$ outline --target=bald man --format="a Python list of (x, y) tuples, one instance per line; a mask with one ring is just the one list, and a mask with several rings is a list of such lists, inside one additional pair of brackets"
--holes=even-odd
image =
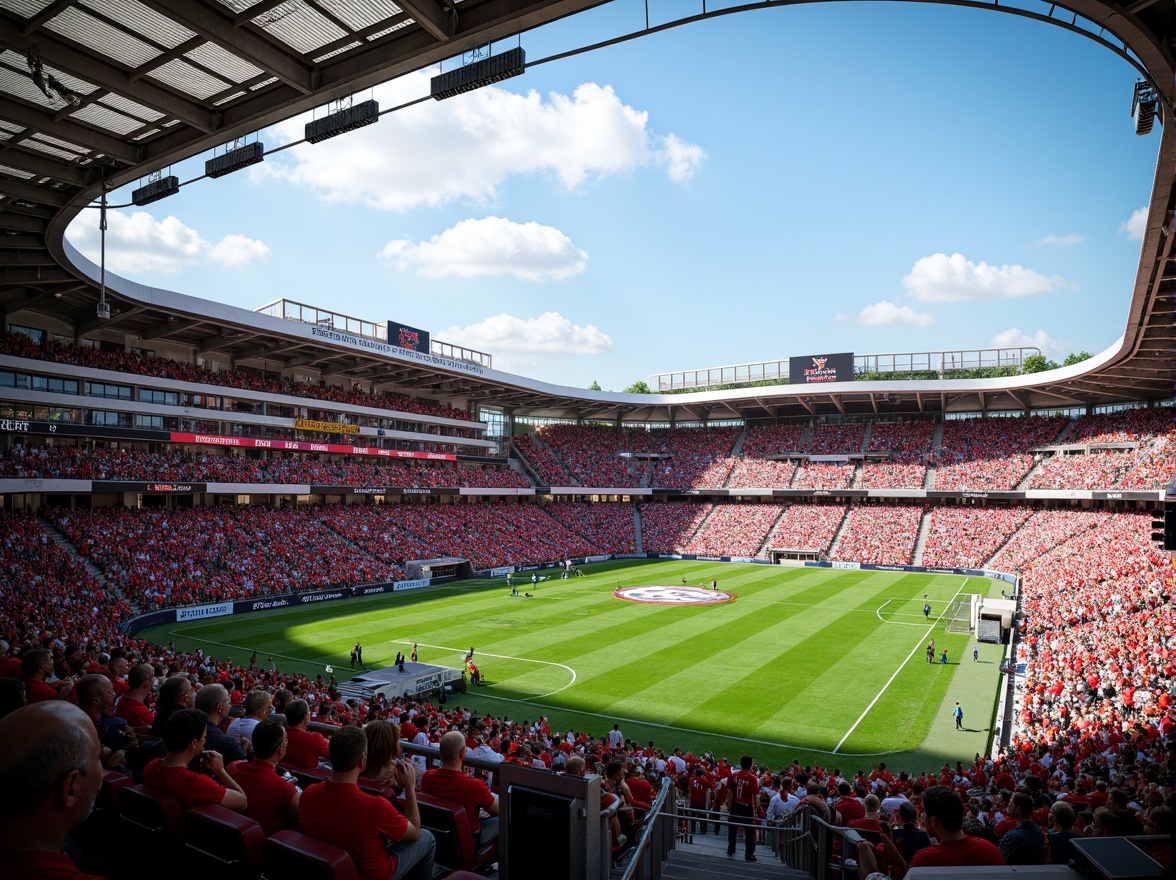
[(68, 702), (55, 700), (25, 706), (0, 719), (0, 792), (19, 792), (21, 796), (0, 798), (0, 864), (9, 880), (102, 880), (79, 870), (62, 851), (67, 833), (89, 816), (102, 782), (99, 741), (93, 724), (84, 712)]
[[(422, 778), (421, 785), (422, 792), (452, 801), (465, 809), (475, 844), (482, 844), (498, 838), (499, 804), (497, 796), (491, 793), (484, 783), (464, 774), (462, 760), (467, 750), (465, 734), (453, 729), (442, 736), (439, 745), (442, 768), (428, 770)], [(481, 822), (479, 809), (485, 810), (491, 818)]]

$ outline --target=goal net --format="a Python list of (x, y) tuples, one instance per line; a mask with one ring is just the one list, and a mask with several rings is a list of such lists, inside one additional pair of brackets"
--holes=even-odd
[(978, 598), (978, 594), (966, 594), (956, 598), (945, 614), (946, 631), (949, 633), (964, 634), (970, 633), (973, 629), (973, 622), (975, 618), (975, 606)]

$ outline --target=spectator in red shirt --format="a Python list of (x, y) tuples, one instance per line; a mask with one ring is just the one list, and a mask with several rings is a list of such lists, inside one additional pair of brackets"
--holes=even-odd
[(259, 823), (267, 836), (292, 826), (297, 822), (300, 794), (296, 786), (278, 773), (276, 766), (285, 754), (287, 735), (281, 718), (272, 715), (256, 725), (252, 733), (253, 760), (239, 761), (229, 764), (228, 772), (245, 793), (248, 803), (244, 813)]
[(752, 756), (745, 754), (740, 759), (740, 771), (733, 774), (727, 781), (727, 799), (730, 822), (728, 829), (728, 855), (735, 855), (739, 824), (745, 825), (745, 861), (755, 862), (755, 831), (753, 826), (754, 808), (757, 799), (759, 786), (757, 777), (751, 770), (753, 762)]
[[(167, 750), (165, 757), (152, 760), (143, 770), (143, 782), (145, 786), (169, 793), (182, 802), (185, 808), (203, 804), (217, 804), (241, 813), (248, 805), (246, 795), (234, 779), (226, 772), (221, 754), (204, 748), (207, 736), (207, 717), (204, 712), (194, 709), (180, 709), (169, 718), (164, 733), (164, 743)], [(191, 771), (188, 766), (198, 758), (201, 768), (212, 776)]]
[(33, 649), (24, 655), (21, 662), (27, 702), (34, 703), (47, 700), (68, 698), (73, 689), (75, 682), (72, 677), (64, 678), (51, 685), (46, 680), (53, 675), (54, 666), (52, 653), (46, 649)]
[[(444, 798), (460, 805), (466, 810), (475, 844), (481, 844), (497, 838), (499, 831), (499, 799), (490, 792), (484, 783), (465, 774), (462, 768), (462, 759), (466, 751), (465, 736), (458, 730), (448, 732), (441, 737), (439, 745), (442, 767), (428, 770), (422, 778), (421, 787), (422, 792)], [(484, 821), (480, 820), (480, 810), (485, 810), (490, 817)]]
[(317, 769), (320, 758), (327, 758), (329, 754), (328, 740), (320, 734), (309, 730), (310, 714), (309, 705), (305, 699), (294, 699), (286, 706), (285, 713), (288, 739), (284, 763), (292, 767), (303, 770)]
[(150, 664), (142, 663), (132, 668), (127, 679), (128, 688), (117, 701), (114, 711), (115, 717), (122, 718), (138, 734), (145, 734), (149, 732), (154, 720), (154, 714), (146, 705), (146, 701), (153, 688), (154, 676), (154, 669)]
[(301, 826), (304, 833), (340, 847), (350, 854), (360, 880), (431, 880), (436, 842), (431, 832), (422, 828), (415, 792), (416, 776), (414, 764), (402, 758), (398, 763), (395, 783), (405, 790), (405, 813), (401, 814), (387, 799), (362, 791), (356, 782), (366, 766), (367, 742), (363, 731), (354, 727), (343, 727), (331, 736), (330, 756), (333, 772), (328, 781), (310, 787), (303, 794), (299, 809)]
[(849, 782), (843, 781), (838, 784), (839, 799), (833, 804), (833, 808), (840, 816), (841, 823), (848, 826), (850, 822), (865, 817), (865, 808), (861, 800), (853, 796), (854, 792)]
[(0, 720), (0, 790), (9, 794), (0, 800), (0, 862), (7, 877), (17, 880), (100, 880), (79, 870), (62, 851), (67, 833), (89, 815), (102, 782), (98, 739), (92, 723), (80, 709), (67, 703), (55, 701), (22, 707)]
[(942, 786), (932, 786), (924, 793), (923, 804), (926, 816), (926, 829), (929, 835), (937, 840), (937, 844), (919, 850), (911, 859), (910, 867), (997, 866), (1004, 865), (1005, 861), (999, 849), (989, 841), (967, 836), (963, 831), (964, 806), (959, 796), (949, 788)]

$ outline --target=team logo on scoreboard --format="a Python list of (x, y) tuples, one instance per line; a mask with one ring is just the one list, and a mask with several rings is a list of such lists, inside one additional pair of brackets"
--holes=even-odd
[(616, 598), (632, 602), (651, 604), (678, 605), (710, 605), (726, 603), (735, 599), (734, 594), (720, 590), (713, 590), (701, 587), (681, 586), (634, 586), (615, 589), (612, 594)]
[(817, 371), (821, 371), (825, 370), (828, 359), (827, 357), (812, 357), (813, 365)]
[(419, 342), (419, 334), (402, 326), (399, 331), (399, 347), (412, 350), (418, 350)]

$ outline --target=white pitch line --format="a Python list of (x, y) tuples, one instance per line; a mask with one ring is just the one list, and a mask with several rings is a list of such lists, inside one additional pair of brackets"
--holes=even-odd
[[(540, 665), (560, 667), (570, 673), (571, 679), (567, 684), (553, 691), (520, 700), (518, 702), (530, 702), (534, 700), (543, 699), (559, 693), (575, 684), (577, 677), (575, 670), (564, 664), (552, 661), (537, 660), (529, 658), (483, 652), (477, 652), (482, 656), (539, 664)], [(453, 652), (464, 655), (464, 649), (444, 646), (413, 642), (404, 640), (392, 639), (388, 644), (403, 644), (407, 645), (416, 644), (420, 646)]]
[(837, 754), (844, 743), (852, 734), (883, 695), (915, 653), (923, 644), (922, 640), (937, 626), (949, 607), (962, 592), (967, 582), (966, 577), (964, 583), (939, 615), (934, 622), (927, 627), (922, 638), (914, 647), (885, 684), (833, 750), (832, 754)]

